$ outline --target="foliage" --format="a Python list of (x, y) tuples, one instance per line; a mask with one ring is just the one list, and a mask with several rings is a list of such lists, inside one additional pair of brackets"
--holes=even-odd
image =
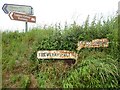
[(77, 66), (77, 69), (69, 71), (68, 76), (64, 81), (63, 79), (63, 87), (66, 88), (71, 88), (75, 87), (80, 88), (117, 88), (118, 86), (117, 76), (118, 77), (119, 77), (117, 69), (117, 65), (116, 60), (115, 60), (110, 56), (108, 56), (100, 58), (88, 56), (89, 57), (87, 57), (83, 60), (82, 60), (81, 64)]
[[(120, 80), (120, 78), (118, 74), (120, 71), (120, 69), (118, 69), (119, 55), (119, 51), (118, 32), (118, 24), (117, 17), (108, 18), (107, 20), (103, 20), (101, 16), (100, 20), (96, 21), (96, 16), (90, 24), (89, 21), (89, 15), (83, 25), (77, 25), (75, 21), (71, 26), (65, 26), (64, 30), (60, 29), (60, 23), (59, 26), (55, 26), (55, 28), (51, 26), (47, 28), (34, 28), (28, 32), (21, 32), (21, 33), (17, 31), (13, 32), (2, 32), (2, 59), (3, 81), (3, 87), (9, 87), (7, 88), (14, 87), (21, 87), (26, 88), (31, 87), (46, 88), (62, 88), (60, 87), (69, 88), (118, 88), (118, 80)], [(79, 54), (79, 57), (75, 66), (70, 66), (65, 63), (61, 60), (58, 61), (54, 60), (38, 60), (36, 57), (36, 52), (39, 50), (68, 50), (73, 51)], [(109, 47), (107, 48), (89, 48), (81, 49), (80, 51), (76, 51), (78, 41), (90, 41), (94, 39), (99, 39), (101, 38), (108, 38), (110, 42), (109, 43)]]

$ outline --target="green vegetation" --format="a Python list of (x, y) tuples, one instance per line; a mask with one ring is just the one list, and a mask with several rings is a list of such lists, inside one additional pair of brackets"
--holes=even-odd
[[(18, 87), (27, 88), (35, 87), (42, 88), (117, 88), (119, 87), (118, 82), (119, 79), (120, 81), (120, 76), (118, 75), (120, 71), (120, 69), (118, 69), (118, 65), (120, 61), (118, 58), (119, 58), (118, 42), (118, 20), (116, 16), (115, 17), (109, 18), (106, 20), (99, 19), (97, 22), (95, 17), (91, 23), (89, 23), (89, 16), (86, 21), (84, 25), (78, 25), (74, 22), (71, 26), (66, 26), (63, 31), (59, 26), (54, 27), (50, 26), (47, 28), (34, 28), (28, 32), (24, 33), (24, 32), (19, 33), (18, 31), (12, 32), (2, 32), (2, 72), (3, 82), (2, 84), (4, 88), (14, 88)], [(75, 65), (70, 66), (62, 60), (38, 60), (36, 56), (36, 52), (39, 50), (68, 50), (73, 51), (79, 54), (79, 57)], [(101, 38), (108, 38), (110, 42), (108, 48), (88, 48), (82, 49), (79, 51), (76, 50), (78, 41), (90, 41), (94, 39), (99, 39)]]

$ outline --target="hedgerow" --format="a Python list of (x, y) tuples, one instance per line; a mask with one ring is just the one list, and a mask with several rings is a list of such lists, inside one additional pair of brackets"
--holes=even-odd
[[(119, 88), (118, 81), (120, 78), (118, 74), (120, 71), (118, 68), (119, 57), (118, 26), (118, 20), (116, 16), (112, 18), (108, 18), (108, 20), (104, 20), (100, 19), (97, 22), (95, 16), (91, 24), (89, 21), (89, 16), (87, 19), (84, 24), (85, 25), (79, 25), (75, 22), (71, 25), (64, 28), (64, 30), (60, 28), (60, 25), (55, 27), (50, 26), (47, 28), (34, 28), (31, 30), (27, 32), (21, 32), (21, 33), (17, 31), (13, 32), (2, 32), (2, 59), (3, 81), (3, 87), (21, 87), (26, 88), (34, 86), (36, 87), (43, 88), (50, 88), (48, 87), (55, 88)], [(79, 56), (76, 64), (73, 66), (66, 65), (62, 60), (41, 60), (37, 59), (37, 51), (40, 50), (67, 50), (76, 52)], [(90, 41), (96, 39), (100, 39), (102, 38), (107, 38), (109, 41), (109, 47), (107, 48), (84, 48), (79, 51), (76, 50), (78, 41)], [(19, 77), (21, 78), (19, 81)]]

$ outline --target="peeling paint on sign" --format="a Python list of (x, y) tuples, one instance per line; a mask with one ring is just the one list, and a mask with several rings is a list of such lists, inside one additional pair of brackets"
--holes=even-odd
[(79, 50), (83, 48), (95, 48), (104, 47), (108, 47), (109, 43), (109, 40), (106, 38), (102, 38), (104, 39), (97, 39), (93, 40), (90, 42), (84, 41), (80, 41), (78, 42), (78, 46), (77, 50)]
[(49, 50), (51, 51), (47, 50), (41, 50), (37, 52), (37, 58), (40, 59), (73, 59), (77, 60), (78, 56), (78, 54), (74, 52), (65, 50)]

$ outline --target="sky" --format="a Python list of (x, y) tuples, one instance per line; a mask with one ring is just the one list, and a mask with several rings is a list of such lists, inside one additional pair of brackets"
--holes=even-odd
[(28, 23), (28, 28), (30, 29), (34, 27), (42, 27), (46, 24), (47, 25), (54, 25), (60, 23), (64, 26), (65, 22), (69, 23), (67, 24), (72, 24), (74, 20), (78, 24), (83, 24), (83, 23), (86, 19), (89, 14), (91, 19), (92, 20), (95, 15), (99, 18), (102, 16), (105, 18), (109, 16), (111, 16), (115, 15), (118, 9), (118, 4), (119, 0), (0, 0), (0, 30), (3, 31), (13, 31), (17, 30), (20, 31), (24, 31), (25, 27), (25, 22), (21, 21), (19, 21), (11, 20), (8, 15), (3, 12), (2, 7), (5, 3), (10, 4), (28, 5), (33, 7), (34, 12), (34, 16), (36, 16), (36, 23)]

